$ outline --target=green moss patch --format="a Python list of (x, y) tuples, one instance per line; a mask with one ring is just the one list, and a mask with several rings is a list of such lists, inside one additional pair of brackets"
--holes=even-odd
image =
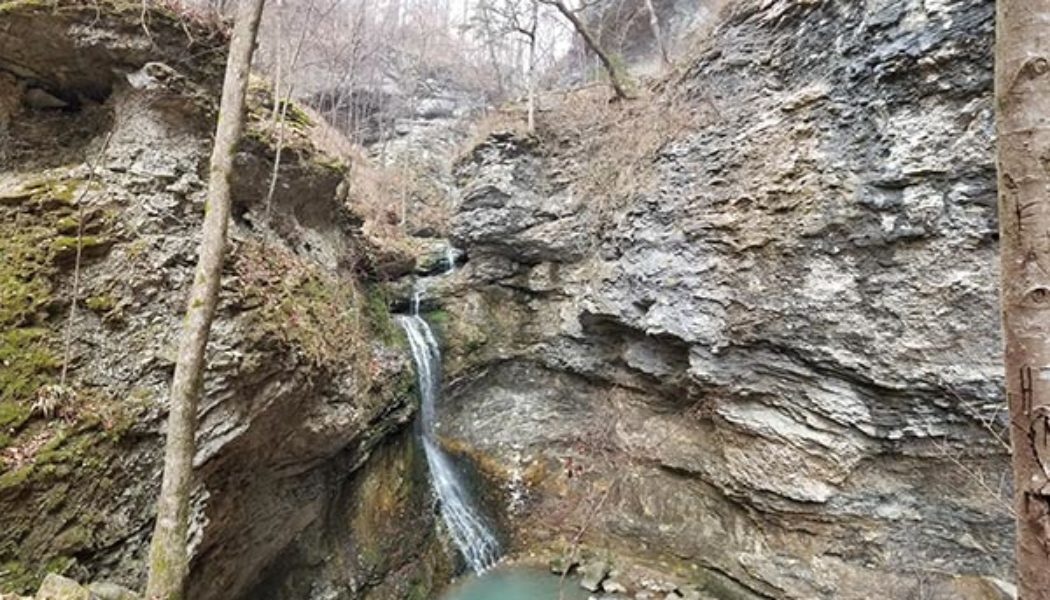
[(120, 445), (110, 438), (99, 420), (89, 420), (75, 425), (54, 425), (43, 433), (50, 436), (30, 461), (0, 473), (0, 503), (5, 507), (4, 528), (0, 533), (0, 590), (31, 594), (48, 572), (82, 574), (76, 556), (104, 544), (115, 524), (105, 513), (92, 507), (104, 506), (128, 486), (127, 480), (121, 481)]
[(304, 129), (315, 125), (303, 108), (291, 101), (278, 101), (276, 110), (283, 114), (287, 124), (300, 129)]
[(116, 300), (110, 294), (102, 294), (88, 298), (83, 302), (87, 308), (98, 313), (106, 313), (114, 309), (116, 305)]
[(42, 220), (20, 212), (13, 219), (3, 218), (0, 222), (0, 264), (0, 370), (0, 432), (6, 439), (5, 447), (13, 442), (19, 430), (30, 417), (32, 403), (37, 391), (51, 380), (59, 365), (55, 336), (48, 325), (49, 313), (54, 302), (52, 278), (55, 273), (49, 242), (54, 230), (41, 224)]
[[(86, 218), (94, 234), (79, 241), (72, 233), (81, 227), (74, 208), (83, 180), (44, 177), (5, 191), (0, 206), (0, 293), (0, 450), (0, 501), (8, 511), (13, 505), (4, 501), (6, 495), (36, 499), (30, 490), (41, 488), (40, 482), (83, 469), (97, 440), (115, 430), (120, 417), (107, 414), (124, 410), (106, 408), (113, 404), (94, 391), (54, 385), (61, 366), (61, 332), (66, 298), (56, 297), (56, 279), (68, 276), (79, 242), (84, 261), (108, 249), (107, 221), (99, 211), (88, 211)], [(15, 555), (21, 528), (0, 532), (0, 563)], [(28, 570), (9, 569), (10, 564), (0, 568), (0, 590), (5, 579), (19, 583)], [(48, 397), (59, 401), (36, 411)], [(40, 564), (56, 555), (50, 553), (40, 557)], [(39, 515), (26, 512), (25, 523)]]
[(0, 216), (0, 275), (0, 370), (0, 414), (19, 414), (18, 418), (0, 418), (0, 432), (10, 437), (14, 428), (20, 427), (37, 391), (51, 380), (60, 365), (57, 350), (56, 315), (60, 303), (54, 294), (54, 280), (75, 256), (79, 243), (84, 258), (103, 254), (110, 244), (103, 235), (86, 236), (82, 239), (62, 233), (78, 226), (73, 207), (77, 191), (83, 184), (82, 180), (40, 179), (6, 192), (7, 198), (21, 198), (17, 205), (7, 205)]
[(368, 286), (365, 291), (365, 302), (363, 307), (369, 324), (374, 335), (386, 344), (392, 346), (403, 344), (403, 337), (400, 329), (395, 322), (390, 310), (390, 298), (387, 288), (382, 284), (376, 283)]
[[(60, 302), (54, 294), (54, 279), (72, 266), (79, 246), (84, 261), (108, 252), (112, 240), (103, 233), (110, 227), (102, 211), (91, 211), (85, 218), (94, 234), (80, 237), (67, 234), (80, 228), (73, 204), (84, 182), (78, 179), (44, 178), (5, 192), (7, 198), (20, 198), (18, 203), (0, 207), (0, 264), (0, 372), (0, 406), (26, 405), (43, 385), (49, 382), (58, 366), (56, 331), (59, 325), (55, 318)], [(15, 421), (0, 422), (0, 432)]]
[[(341, 177), (349, 172), (348, 162), (338, 154), (321, 148), (316, 142), (319, 137), (321, 119), (312, 117), (308, 110), (293, 101), (275, 100), (269, 82), (254, 77), (249, 84), (246, 125), (242, 142), (258, 154), (274, 155), (278, 146), (282, 147), (282, 164), (294, 163), (303, 168), (321, 173), (327, 173)], [(281, 114), (284, 118), (283, 125), (279, 123)]]
[(19, 427), (25, 419), (5, 418), (5, 414), (17, 414), (28, 415), (29, 404), (39, 389), (49, 382), (61, 364), (53, 347), (52, 336), (48, 330), (40, 328), (17, 328), (0, 333), (0, 365), (5, 366), (0, 372), (0, 430)]

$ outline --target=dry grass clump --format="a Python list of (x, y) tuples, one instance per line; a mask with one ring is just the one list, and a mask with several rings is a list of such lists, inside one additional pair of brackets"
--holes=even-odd
[[(232, 20), (207, 3), (184, 0), (148, 0), (138, 3), (143, 7), (141, 13), (145, 28), (149, 28), (149, 18), (150, 9), (173, 16), (179, 21), (187, 35), (192, 39), (194, 31), (204, 32), (221, 35), (224, 41), (228, 41), (232, 33)], [(94, 2), (98, 0), (87, 0)]]
[[(370, 159), (361, 150), (353, 150), (348, 181), (348, 200), (351, 211), (364, 221), (362, 229), (366, 242), (371, 248), (373, 266), (394, 276), (407, 269), (411, 269), (419, 250), (419, 243), (414, 234), (447, 236), (452, 207), (446, 191), (440, 187), (435, 176), (428, 171), (425, 165), (409, 162), (381, 165)], [(422, 229), (430, 230), (427, 234), (419, 234)]]
[(411, 236), (423, 223), (438, 236), (447, 232), (451, 208), (446, 191), (442, 189), (435, 174), (429, 172), (425, 164), (408, 161), (385, 165), (370, 158), (364, 150), (312, 108), (289, 101), (275, 101), (268, 81), (254, 76), (250, 84), (249, 113), (246, 135), (271, 151), (283, 150), (285, 161), (305, 161), (320, 168), (336, 169), (346, 176), (346, 196), (349, 209), (364, 222), (362, 228), (369, 260), (378, 272), (391, 264), (411, 265), (415, 253), (415, 244)]
[(711, 118), (712, 108), (693, 102), (676, 90), (642, 90), (636, 97), (626, 101), (612, 102), (605, 86), (592, 86), (563, 94), (553, 109), (542, 114), (539, 134), (546, 147), (573, 169), (574, 186), (579, 194), (593, 201), (599, 215), (606, 216), (623, 207), (634, 198), (647, 191), (653, 183), (653, 166), (659, 154), (667, 145)]
[(712, 102), (688, 98), (680, 85), (640, 89), (632, 99), (615, 102), (606, 85), (596, 84), (568, 91), (544, 93), (540, 101), (536, 133), (527, 132), (525, 107), (516, 105), (491, 111), (478, 121), (457, 162), (469, 156), (473, 149), (495, 133), (511, 133), (521, 138), (532, 137), (538, 144), (539, 151), (566, 171), (577, 194), (591, 202), (590, 207), (598, 213), (598, 223), (608, 223), (607, 217), (626, 206), (631, 200), (648, 191), (655, 180), (653, 169), (660, 152), (670, 143), (704, 123), (719, 118), (717, 109)]
[(283, 154), (283, 160), (295, 159), (338, 170), (345, 170), (352, 150), (349, 143), (315, 111), (293, 101), (275, 100), (270, 82), (253, 74), (250, 80), (247, 101), (246, 137), (255, 140), (275, 154), (279, 149)]
[(525, 107), (519, 104), (515, 104), (486, 111), (473, 125), (469, 135), (460, 148), (454, 163), (458, 163), (468, 157), (475, 147), (481, 144), (493, 134), (498, 133), (511, 133), (518, 137), (525, 137), (530, 135), (527, 125), (527, 113)]
[(403, 238), (407, 235), (403, 226), (403, 220), (407, 209), (408, 183), (405, 179), (401, 170), (394, 166), (377, 165), (359, 150), (352, 160), (349, 196), (354, 212), (365, 220), (364, 230), (367, 235), (393, 241)]

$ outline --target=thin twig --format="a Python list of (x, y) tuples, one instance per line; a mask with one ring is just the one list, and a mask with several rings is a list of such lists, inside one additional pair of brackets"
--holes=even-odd
[(990, 434), (999, 446), (1007, 453), (1012, 452), (1012, 447), (1008, 439), (1004, 436), (1002, 431), (996, 429), (994, 425), (997, 414), (1006, 412), (1006, 407), (1004, 406), (996, 410), (995, 413), (983, 416), (978, 406), (973, 402), (967, 400), (948, 383), (944, 378), (940, 378), (938, 382), (943, 389), (956, 400), (963, 409), (967, 416), (974, 420), (976, 420), (985, 431)]
[[(280, 98), (279, 81), (275, 84), (274, 113), (276, 120), (278, 138), (273, 169), (265, 204), (267, 221), (270, 217), (272, 202), (276, 189), (284, 142), (284, 138), (288, 107), (291, 102), (295, 87), (295, 82), (289, 77), (298, 64), (305, 40), (309, 28), (304, 27), (300, 36), (288, 67), (288, 85), (285, 94), (285, 100), (282, 105)], [(310, 0), (305, 13), (308, 20), (314, 8), (314, 0)], [(279, 47), (277, 51), (278, 65), (279, 70), (281, 63)]]
[(967, 465), (956, 455), (956, 450), (950, 447), (946, 440), (937, 440), (942, 455), (953, 464), (973, 483), (986, 493), (993, 502), (995, 508), (1016, 519), (1016, 512), (1011, 502), (1005, 498), (1003, 489), (995, 490), (986, 482), (984, 477), (974, 468)]
[(583, 537), (594, 518), (603, 507), (612, 490), (619, 482), (620, 478), (618, 477), (611, 482), (604, 492), (602, 496), (589, 513), (574, 538), (571, 545), (569, 557), (564, 565), (565, 567), (562, 571), (559, 582), (559, 600), (564, 600), (564, 584), (571, 565), (575, 562), (579, 549), (579, 545)]
[(77, 241), (74, 268), (73, 287), (69, 313), (64, 334), (64, 340), (63, 359), (59, 385), (64, 387), (66, 382), (70, 360), (72, 336), (72, 331), (75, 318), (80, 282), (80, 272), (83, 248), (84, 214), (83, 206), (85, 197), (94, 182), (97, 170), (104, 157), (113, 134), (112, 130), (106, 135), (101, 149), (91, 165), (88, 178), (76, 201), (78, 214)]
[(147, 38), (149, 38), (150, 42), (153, 43), (153, 38), (148, 26), (147, 22), (148, 12), (148, 0), (142, 0), (141, 5), (140, 20), (142, 28)]

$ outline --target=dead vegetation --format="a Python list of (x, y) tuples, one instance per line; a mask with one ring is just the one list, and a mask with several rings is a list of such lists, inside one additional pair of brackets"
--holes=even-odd
[(521, 138), (533, 135), (540, 153), (554, 161), (563, 169), (577, 194), (586, 200), (600, 226), (606, 226), (614, 216), (639, 196), (650, 191), (655, 181), (654, 168), (661, 152), (668, 146), (704, 124), (721, 118), (716, 105), (712, 101), (691, 99), (678, 86), (656, 87), (640, 91), (634, 99), (614, 101), (605, 85), (593, 85), (568, 91), (547, 93), (542, 98), (536, 134), (528, 134), (525, 109), (516, 105), (489, 112), (477, 122), (457, 161), (465, 160), (474, 148), (496, 133), (509, 133)]
[(362, 316), (363, 301), (352, 279), (340, 277), (317, 269), (313, 264), (289, 251), (266, 246), (254, 240), (240, 244), (233, 254), (233, 268), (242, 285), (241, 302), (259, 308), (254, 319), (258, 333), (275, 338), (296, 349), (313, 364), (320, 366), (353, 364), (368, 353), (369, 332)]
[(152, 38), (155, 26), (168, 26), (173, 22), (178, 24), (190, 43), (196, 43), (205, 40), (210, 40), (223, 44), (229, 41), (231, 22), (218, 11), (191, 0), (10, 0), (0, 3), (0, 13), (15, 10), (37, 9), (57, 12), (69, 10), (92, 9), (100, 19), (104, 15), (126, 15), (135, 19), (145, 35)]
[(712, 118), (712, 111), (704, 106), (699, 106), (676, 90), (641, 90), (636, 99), (611, 103), (606, 87), (594, 86), (568, 92), (556, 100), (557, 104), (540, 119), (540, 136), (548, 150), (573, 169), (573, 184), (580, 195), (589, 201), (600, 217), (610, 216), (640, 194), (646, 192), (653, 183), (652, 170), (660, 152), (668, 145)]

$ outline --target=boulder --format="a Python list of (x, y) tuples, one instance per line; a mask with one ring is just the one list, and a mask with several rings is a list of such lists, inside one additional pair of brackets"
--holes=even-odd
[(43, 581), (36, 596), (36, 600), (93, 600), (91, 592), (87, 589), (79, 585), (76, 581), (54, 573), (49, 573)]
[(135, 592), (122, 586), (109, 582), (102, 581), (91, 583), (88, 588), (92, 595), (92, 600), (140, 600), (140, 596)]
[(601, 589), (601, 584), (609, 574), (610, 568), (607, 562), (600, 560), (594, 560), (583, 565), (580, 571), (581, 577), (580, 586), (589, 591), (595, 592)]

